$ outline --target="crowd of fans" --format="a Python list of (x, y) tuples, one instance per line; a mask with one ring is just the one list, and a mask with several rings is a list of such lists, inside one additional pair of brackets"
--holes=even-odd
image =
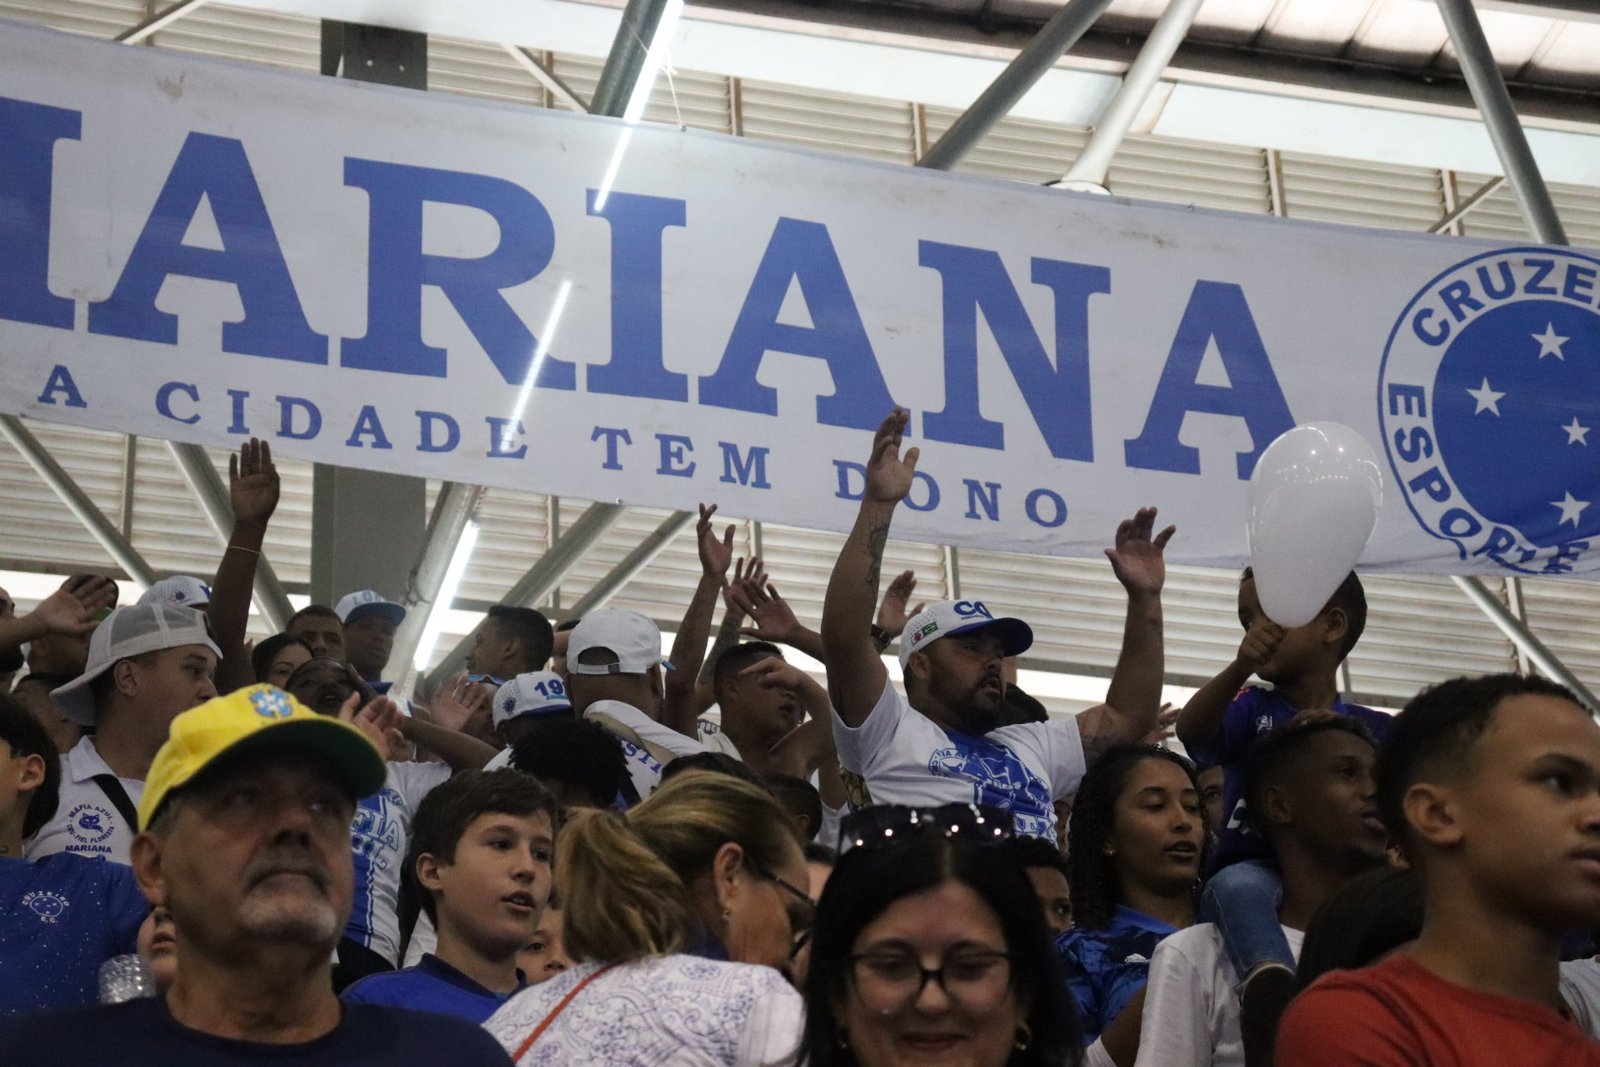
[[(697, 529), (702, 576), (666, 656), (654, 621), (610, 608), (556, 624), (523, 605), (494, 606), (474, 634), (465, 675), (398, 702), (384, 677), (405, 607), (370, 589), (307, 607), (253, 648), (245, 639), (253, 576), (279, 489), (268, 446), (251, 440), (230, 465), (235, 530), (212, 582), (174, 576), (123, 607), (109, 578), (77, 575), (23, 616), (0, 594), (0, 1066), (531, 1064), (1053, 1067), (1599, 1065), (1600, 727), (1569, 691), (1543, 679), (1502, 673), (1426, 688), (1395, 717), (1342, 699), (1337, 677), (1366, 624), (1366, 598), (1352, 573), (1312, 623), (1286, 630), (1265, 617), (1249, 570), (1239, 580), (1240, 650), (1181, 710), (1162, 707), (1164, 547), (1175, 533), (1146, 508), (1121, 524), (1105, 554), (1128, 597), (1123, 646), (1101, 706), (1054, 718), (1015, 684), (1015, 660), (1034, 640), (1028, 624), (975, 599), (912, 605), (915, 575), (894, 576), (880, 598), (884, 544), (918, 462), (897, 409), (876, 432), (858, 518), (835, 563), (815, 628), (797, 617), (756, 559), (738, 561), (707, 506)], [(789, 648), (822, 662), (825, 684), (784, 658)], [(903, 689), (885, 667), (897, 650)]]

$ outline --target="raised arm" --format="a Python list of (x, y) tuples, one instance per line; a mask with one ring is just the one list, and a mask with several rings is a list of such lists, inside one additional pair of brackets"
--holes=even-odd
[(217, 691), (226, 693), (254, 682), (253, 670), (244, 646), (256, 570), (268, 524), (280, 497), (280, 480), (273, 463), (269, 444), (251, 437), (229, 461), (229, 489), (234, 518), (232, 532), (212, 584), (212, 594), (206, 612), (224, 660), (218, 666)]
[(68, 578), (57, 591), (38, 603), (34, 610), (25, 615), (0, 618), (0, 647), (18, 647), (50, 634), (79, 635), (90, 633), (98, 623), (98, 612), (115, 604), (118, 595), (115, 583), (109, 578), (93, 575), (78, 575)]
[(698, 676), (697, 683), (698, 701), (702, 710), (715, 702), (712, 687), (716, 662), (726, 650), (738, 644), (746, 614), (734, 592), (746, 578), (746, 564), (749, 564), (749, 576), (763, 582), (765, 578), (760, 557), (751, 557), (748, 561), (742, 558), (735, 561), (733, 579), (725, 584), (722, 591), (724, 610), (722, 619)]
[(741, 636), (788, 645), (820, 661), (824, 658), (821, 635), (800, 622), (790, 606), (773, 584), (761, 577), (748, 578), (731, 586), (729, 594), (752, 625), (741, 630)]
[(454, 771), (479, 770), (497, 754), (495, 748), (463, 733), (404, 714), (393, 700), (379, 696), (360, 709), (352, 720), (372, 736), (376, 734), (392, 738), (395, 733), (405, 740), (436, 753)]
[(878, 429), (867, 466), (864, 491), (857, 519), (832, 572), (824, 603), (821, 634), (832, 704), (847, 727), (858, 727), (865, 722), (887, 683), (887, 673), (870, 631), (877, 602), (882, 561), (894, 509), (909, 491), (920, 450), (911, 447), (902, 459), (900, 446), (910, 413), (898, 407), (888, 415)]
[(670, 654), (674, 670), (666, 673), (662, 723), (689, 738), (698, 738), (697, 720), (699, 712), (696, 690), (716, 603), (726, 583), (726, 575), (732, 561), (732, 543), (736, 529), (730, 523), (719, 540), (712, 522), (717, 506), (700, 504), (697, 540), (702, 575), (679, 627)]
[(1128, 596), (1123, 643), (1107, 694), (1106, 703), (1081, 714), (1078, 721), (1086, 756), (1091, 763), (1098, 753), (1115, 743), (1140, 741), (1156, 727), (1164, 675), (1164, 645), (1161, 594), (1165, 579), (1164, 548), (1176, 530), (1172, 525), (1152, 536), (1156, 508), (1144, 508), (1118, 526), (1115, 547), (1105, 551)]
[(1226, 711), (1233, 698), (1246, 683), (1253, 673), (1270, 659), (1284, 633), (1283, 629), (1263, 616), (1248, 629), (1234, 660), (1196, 692), (1182, 710), (1176, 722), (1176, 736), (1186, 746), (1214, 745), (1221, 742)]

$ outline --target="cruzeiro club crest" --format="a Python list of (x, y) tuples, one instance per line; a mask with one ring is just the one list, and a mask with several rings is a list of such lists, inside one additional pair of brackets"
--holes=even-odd
[(1384, 444), (1399, 487), (1418, 522), (1433, 535), (1454, 543), (1463, 560), (1484, 559), (1527, 574), (1551, 574), (1583, 569), (1600, 524), (1600, 258), (1551, 248), (1513, 248), (1473, 257), (1442, 273), (1409, 303), (1391, 333), (1381, 369), (1378, 400)]

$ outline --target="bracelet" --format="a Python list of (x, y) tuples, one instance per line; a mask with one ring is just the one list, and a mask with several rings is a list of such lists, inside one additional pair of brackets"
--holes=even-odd
[(894, 637), (887, 629), (874, 623), (869, 628), (870, 635), (879, 652), (884, 652), (892, 644)]
[(227, 551), (240, 551), (249, 553), (258, 557), (261, 555), (260, 550), (247, 548), (247, 547), (236, 545), (230, 543), (227, 547)]

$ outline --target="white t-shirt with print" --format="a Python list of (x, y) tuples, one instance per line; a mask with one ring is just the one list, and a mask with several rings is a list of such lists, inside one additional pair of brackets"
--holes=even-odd
[[(1240, 1026), (1236, 971), (1226, 954), (1219, 929), (1212, 923), (1193, 925), (1160, 941), (1151, 957), (1141, 1029), (1139, 1049), (1135, 1067), (1244, 1067), (1244, 1054)], [(1303, 931), (1281, 926), (1294, 958), (1298, 960), (1304, 937)]]
[(392, 963), (398, 962), (400, 936), (397, 908), (402, 869), (407, 854), (411, 822), (422, 797), (453, 774), (449, 765), (435, 762), (390, 762), (384, 787), (377, 793), (360, 801), (351, 828), (352, 851), (355, 869), (355, 888), (352, 913), (343, 935), (377, 952)]
[[(658, 722), (636, 707), (616, 700), (598, 700), (588, 706), (582, 715), (586, 719), (605, 717), (630, 730), (643, 741), (669, 752), (674, 758), (709, 751), (705, 745)], [(662, 763), (647, 750), (628, 740), (619, 737), (635, 790), (642, 801), (661, 783)]]
[(1017, 833), (1055, 841), (1053, 801), (1075, 794), (1087, 764), (1075, 717), (1053, 718), (1048, 722), (1002, 726), (978, 737), (945, 728), (914, 709), (887, 681), (882, 695), (860, 728), (851, 728), (834, 712), (833, 729), (841, 768), (864, 780), (871, 802), (924, 806), (952, 803), (980, 803), (1011, 811)]
[(1571, 1013), (1573, 1022), (1592, 1037), (1600, 1039), (1600, 961), (1592, 957), (1560, 963), (1560, 986), (1561, 994)]
[[(113, 773), (96, 749), (92, 736), (84, 736), (61, 760), (61, 776), (58, 806), (53, 817), (24, 843), (23, 858), (34, 860), (56, 853), (69, 852), (89, 858), (105, 859), (124, 864), (130, 863), (132, 839), (137, 835), (137, 828), (128, 824), (94, 776)], [(134, 808), (140, 803), (145, 783), (141, 780), (118, 778)]]

